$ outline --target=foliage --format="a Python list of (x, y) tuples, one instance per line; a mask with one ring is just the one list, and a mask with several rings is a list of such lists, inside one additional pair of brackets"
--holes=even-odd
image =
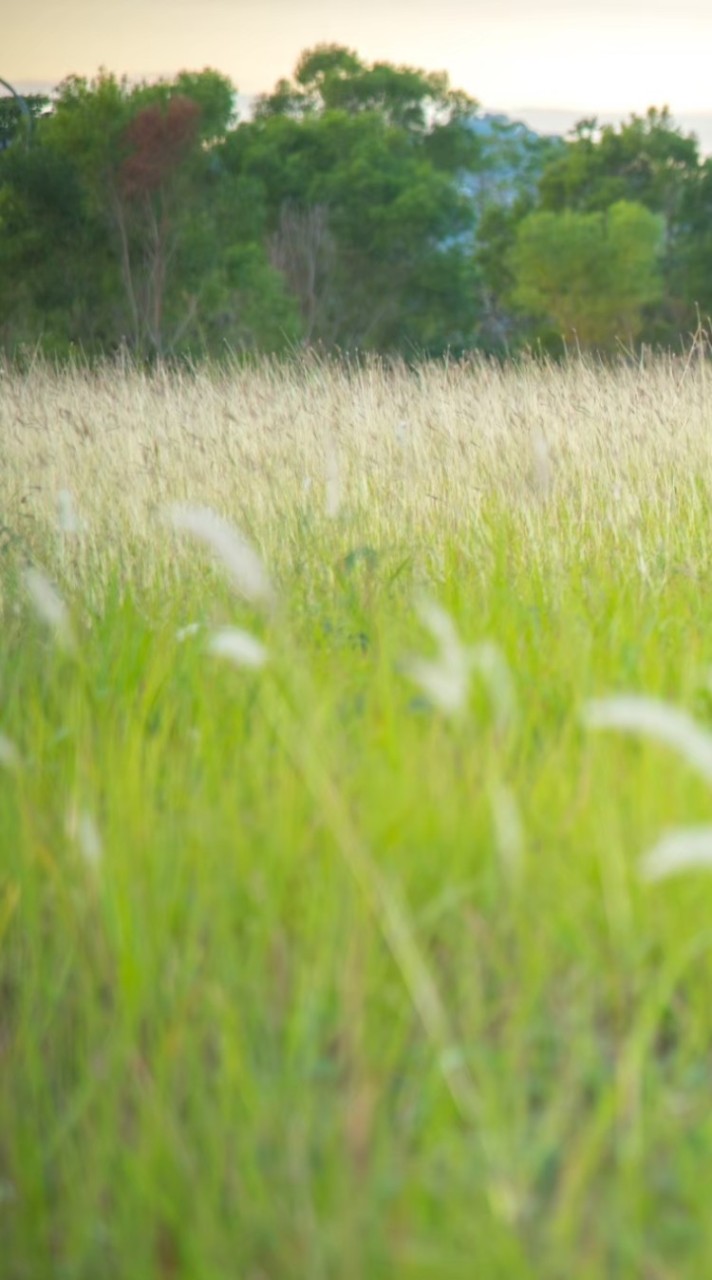
[(366, 68), (348, 50), (326, 45), (301, 58), (292, 86), (278, 85), (274, 95), (259, 102), (254, 122), (240, 126), (225, 143), (223, 158), (227, 169), (260, 182), (272, 241), (272, 253), (297, 291), (306, 332), (310, 340), (346, 348), (443, 350), (468, 344), (476, 311), (474, 268), (464, 248), (458, 250), (452, 245), (472, 223), (472, 208), (452, 178), (478, 152), (477, 138), (466, 128), (466, 116), (477, 104), (449, 90), (446, 78), (380, 64)]
[(4, 151), (14, 140), (30, 141), (34, 122), (49, 106), (49, 98), (42, 94), (25, 94), (20, 100), (15, 96), (0, 96), (0, 152)]
[(685, 185), (681, 200), (677, 222), (678, 234), (677, 251), (671, 269), (671, 285), (676, 296), (687, 301), (687, 306), (681, 317), (690, 320), (691, 304), (695, 304), (695, 310), (706, 319), (712, 316), (712, 160), (708, 157)]
[(601, 211), (622, 200), (640, 203), (671, 220), (677, 211), (686, 176), (695, 172), (699, 163), (698, 145), (694, 136), (684, 134), (676, 127), (668, 110), (651, 108), (644, 117), (634, 115), (620, 126), (605, 125), (599, 128), (595, 119), (581, 121), (576, 127), (569, 145), (545, 170), (540, 186), (542, 208), (559, 212), (566, 208), (584, 211)]
[(702, 167), (696, 138), (679, 130), (667, 109), (650, 108), (644, 117), (634, 114), (618, 127), (609, 125), (599, 128), (595, 119), (580, 121), (565, 151), (544, 170), (540, 185), (541, 207), (546, 210), (604, 211), (620, 200), (638, 203), (662, 217), (664, 226), (664, 248), (660, 262), (663, 279), (663, 293), (657, 311), (649, 312), (646, 330), (658, 341), (673, 341), (686, 326), (695, 327), (693, 302), (700, 292), (689, 272), (690, 261), (698, 256), (694, 245), (699, 243), (699, 230), (691, 231), (689, 216), (699, 187)]
[[(400, 130), (393, 130), (375, 113), (352, 117), (343, 112), (332, 112), (299, 123), (281, 118), (257, 122), (238, 131), (234, 149), (226, 148), (225, 164), (261, 181), (268, 223), (283, 252), (285, 217), (295, 212), (304, 228), (321, 208), (326, 238), (312, 248), (317, 255), (315, 276), (321, 275), (332, 302), (318, 306), (319, 321), (311, 326), (311, 338), (343, 346), (391, 346), (398, 343), (398, 321), (411, 304), (413, 281), (423, 262), (434, 258), (448, 271), (442, 242), (466, 225), (467, 209), (450, 181), (440, 174)], [(325, 276), (318, 255), (330, 254), (330, 271)]]
[(117, 296), (117, 279), (102, 226), (87, 212), (79, 174), (62, 150), (36, 142), (31, 148), (12, 147), (0, 159), (0, 281), (1, 333), (10, 350), (23, 342), (32, 345), (41, 343), (46, 350), (61, 353), (73, 342), (89, 347), (111, 341), (109, 318)]
[[(607, 350), (615, 339), (676, 345), (712, 307), (710, 162), (701, 160), (696, 140), (678, 130), (666, 107), (635, 116), (616, 127), (582, 119), (568, 140), (539, 137), (521, 123), (482, 113), (476, 100), (451, 87), (447, 75), (382, 61), (370, 63), (342, 44), (321, 44), (303, 52), (292, 74), (256, 101), (253, 119), (235, 122), (235, 87), (216, 70), (184, 71), (169, 80), (135, 84), (102, 71), (92, 80), (70, 75), (50, 100), (32, 97), (33, 129), (18, 127), (18, 105), (13, 98), (0, 98), (0, 345), (9, 353), (29, 344), (55, 354), (98, 354), (126, 348), (143, 358), (311, 345), (318, 348), (431, 355), (476, 348), (501, 353), (542, 342), (554, 351), (574, 325), (582, 343)], [(636, 207), (640, 240), (620, 212), (623, 205)], [(565, 231), (566, 252), (558, 260), (551, 243), (559, 228)], [(534, 261), (537, 236), (544, 255), (538, 267)]]
[[(126, 344), (139, 355), (164, 354), (205, 343), (207, 334), (220, 334), (220, 344), (240, 345), (246, 333), (244, 319), (235, 311), (242, 283), (236, 279), (236, 251), (259, 235), (259, 214), (242, 219), (236, 207), (228, 219), (226, 209), (242, 191), (221, 172), (218, 148), (232, 121), (234, 92), (230, 83), (214, 71), (184, 73), (171, 82), (134, 86), (103, 73), (93, 82), (72, 76), (60, 86), (51, 116), (38, 122), (34, 147), (24, 156), (14, 147), (0, 160), (3, 219), (8, 234), (3, 249), (8, 266), (5, 281), (16, 326), (23, 307), (30, 327), (43, 315), (40, 332), (46, 332), (48, 290), (56, 293), (56, 307), (49, 317), (58, 329), (56, 341), (79, 344), (87, 351)], [(286, 318), (283, 300), (271, 316), (270, 304), (281, 295), (262, 250), (263, 315), (255, 316), (254, 296), (249, 308), (258, 331), (275, 335)], [(248, 256), (250, 281), (261, 250), (257, 244)], [(250, 234), (246, 244), (240, 235), (241, 220)], [(255, 288), (245, 279), (247, 293)], [(71, 214), (64, 213), (71, 198)]]
[(478, 104), (464, 92), (451, 89), (446, 73), (430, 73), (404, 66), (398, 67), (388, 63), (364, 64), (353, 51), (338, 45), (319, 45), (303, 54), (298, 63), (292, 81), (279, 80), (275, 93), (259, 98), (256, 109), (257, 119), (286, 114), (298, 118), (334, 110), (344, 111), (352, 115), (364, 112), (376, 112), (389, 124), (419, 135), (438, 134), (440, 130), (465, 122), (476, 110)]
[(514, 277), (513, 299), (524, 311), (552, 322), (565, 339), (573, 337), (584, 347), (612, 347), (618, 339), (630, 343), (642, 328), (644, 307), (658, 299), (662, 291), (658, 262), (663, 233), (662, 219), (638, 204), (621, 200), (603, 212), (580, 213), (568, 210), (558, 214), (545, 211), (531, 213), (520, 223), (510, 261)]

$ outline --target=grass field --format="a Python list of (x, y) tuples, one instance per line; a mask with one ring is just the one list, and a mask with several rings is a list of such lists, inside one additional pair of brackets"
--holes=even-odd
[(605, 369), (591, 363), (355, 368), (324, 362), (194, 371), (4, 369), (0, 387), (0, 1275), (8, 1280), (388, 1280), (402, 1278), (703, 1280), (712, 1274), (712, 880), (704, 866), (712, 846), (712, 411), (708, 366), (696, 357)]

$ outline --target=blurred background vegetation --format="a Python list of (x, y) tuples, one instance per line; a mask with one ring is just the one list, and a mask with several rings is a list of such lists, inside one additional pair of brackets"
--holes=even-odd
[(250, 120), (236, 119), (236, 87), (217, 71), (184, 72), (171, 81), (135, 84), (102, 71), (93, 81), (71, 76), (50, 97), (0, 98), (0, 350), (11, 357), (34, 350), (58, 358), (129, 353), (140, 359), (312, 348), (435, 356), (472, 350), (504, 355), (526, 348), (558, 354), (570, 345), (603, 353), (649, 346), (682, 347), (712, 311), (712, 162), (662, 108), (615, 126), (582, 120), (567, 139), (540, 136), (521, 123), (484, 113), (474, 99), (451, 88), (446, 76), (385, 63), (367, 64), (345, 47), (324, 45), (303, 53), (293, 75), (256, 101)]

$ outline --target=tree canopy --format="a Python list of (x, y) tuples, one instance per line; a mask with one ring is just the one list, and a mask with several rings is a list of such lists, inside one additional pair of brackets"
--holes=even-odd
[(140, 356), (217, 354), (225, 350), (291, 350), (297, 345), (429, 355), (475, 348), (499, 352), (542, 341), (554, 350), (575, 333), (580, 344), (602, 350), (639, 341), (677, 343), (712, 306), (712, 161), (701, 158), (696, 138), (679, 130), (665, 107), (613, 126), (582, 119), (567, 140), (542, 138), (518, 123), (485, 114), (474, 99), (450, 85), (447, 75), (385, 62), (368, 63), (348, 47), (323, 43), (302, 53), (293, 73), (256, 101), (250, 120), (235, 119), (236, 86), (215, 70), (185, 71), (171, 79), (136, 84), (103, 71), (91, 80), (71, 75), (50, 97), (28, 98), (32, 129), (14, 97), (0, 98), (0, 342), (7, 353), (28, 344), (61, 355), (77, 349), (100, 355), (126, 346)]
[(617, 339), (634, 340), (642, 328), (644, 307), (658, 300), (663, 289), (658, 267), (663, 234), (663, 220), (638, 203), (621, 200), (604, 211), (585, 213), (569, 210), (558, 213), (535, 211), (521, 221), (512, 255), (515, 281), (514, 300), (527, 312), (554, 325), (565, 339), (575, 338), (583, 347), (613, 347)]

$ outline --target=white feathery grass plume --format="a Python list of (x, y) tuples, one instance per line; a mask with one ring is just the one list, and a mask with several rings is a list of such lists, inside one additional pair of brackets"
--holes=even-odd
[(176, 631), (175, 636), (177, 642), (181, 643), (187, 639), (199, 633), (201, 629), (201, 623), (197, 622), (192, 622), (181, 627)]
[(9, 770), (18, 770), (21, 766), (21, 758), (17, 748), (12, 740), (4, 734), (0, 732), (0, 765)]
[(82, 522), (77, 513), (72, 495), (69, 489), (63, 488), (57, 492), (57, 518), (60, 532), (68, 536), (78, 536), (82, 530)]
[(489, 641), (470, 647), (463, 644), (451, 616), (442, 607), (430, 600), (425, 600), (418, 603), (418, 614), (439, 645), (440, 651), (435, 659), (411, 658), (406, 661), (404, 669), (434, 704), (447, 714), (456, 714), (464, 708), (468, 698), (472, 671), (478, 672), (484, 680), (491, 698), (498, 727), (506, 727), (515, 716), (516, 703), (512, 679), (507, 663), (498, 647)]
[(325, 461), (325, 509), (327, 517), (334, 519), (338, 516), (342, 503), (342, 493), (341, 470), (338, 456), (333, 443), (329, 443), (326, 450)]
[(418, 603), (418, 611), (422, 621), (439, 644), (440, 652), (436, 659), (414, 657), (407, 660), (404, 667), (405, 671), (435, 705), (448, 714), (456, 714), (464, 708), (468, 696), (470, 676), (470, 654), (461, 641), (453, 621), (447, 611), (433, 601), (423, 600)]
[(503, 871), (511, 884), (517, 884), (521, 879), (524, 866), (524, 832), (520, 811), (512, 791), (502, 784), (497, 784), (492, 789), (490, 800), (496, 845)]
[(532, 463), (531, 478), (533, 487), (538, 496), (544, 499), (549, 497), (553, 488), (554, 474), (550, 447), (545, 437), (539, 433), (532, 442)]
[(207, 546), (226, 571), (236, 591), (251, 602), (272, 605), (275, 599), (274, 589), (261, 559), (257, 552), (238, 530), (215, 512), (212, 508), (176, 502), (168, 508), (168, 516), (175, 529), (189, 534)]
[(74, 648), (74, 639), (67, 605), (55, 586), (43, 572), (35, 567), (27, 567), (23, 573), (23, 582), (30, 602), (37, 616), (53, 633), (61, 648), (70, 649)]
[(490, 641), (485, 641), (473, 647), (470, 651), (470, 661), (472, 668), (480, 674), (486, 684), (494, 710), (497, 726), (501, 729), (505, 729), (515, 721), (517, 708), (515, 690), (510, 669), (499, 647)]
[(396, 442), (401, 449), (405, 448), (409, 438), (409, 428), (408, 423), (404, 420), (400, 420), (395, 424), (394, 433)]
[(584, 711), (584, 722), (589, 729), (609, 729), (638, 734), (661, 743), (671, 748), (707, 781), (712, 782), (712, 733), (698, 725), (689, 714), (663, 701), (641, 695), (621, 695), (588, 702)]
[(645, 855), (640, 864), (640, 874), (643, 879), (654, 882), (682, 873), (699, 869), (712, 870), (712, 826), (699, 826), (671, 830)]
[(69, 837), (75, 844), (84, 861), (88, 867), (97, 868), (103, 857), (103, 844), (98, 827), (91, 813), (87, 810), (72, 809), (67, 816), (67, 833)]
[(264, 645), (248, 632), (234, 627), (224, 627), (214, 630), (210, 636), (207, 647), (210, 654), (228, 659), (236, 665), (253, 669), (260, 669), (268, 660), (268, 652)]

